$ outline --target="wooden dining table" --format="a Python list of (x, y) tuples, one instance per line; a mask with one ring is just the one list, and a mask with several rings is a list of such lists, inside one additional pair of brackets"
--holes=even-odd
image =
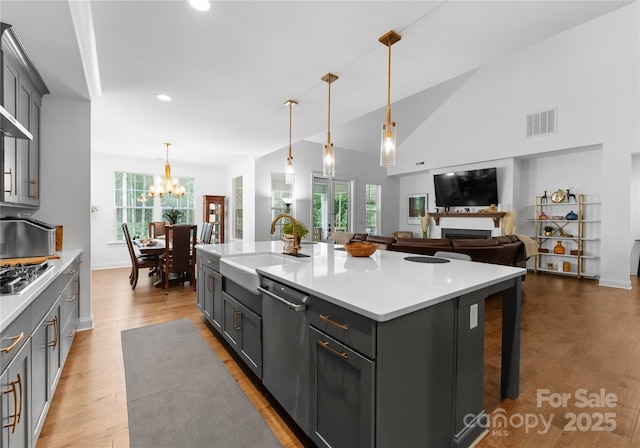
[(138, 240), (134, 240), (134, 242), (139, 249), (141, 254), (146, 255), (154, 255), (161, 256), (165, 251), (165, 243), (164, 239), (151, 239), (152, 243), (146, 241)]
[[(161, 264), (160, 258), (165, 252), (165, 239), (147, 239), (141, 240), (135, 239), (137, 240), (133, 240), (134, 243), (139, 250), (141, 254), (146, 255), (153, 255), (158, 257), (158, 262), (155, 268), (150, 269), (149, 276), (155, 275), (160, 273), (161, 269)], [(158, 287), (161, 285), (161, 281), (159, 280), (155, 282), (154, 286)]]

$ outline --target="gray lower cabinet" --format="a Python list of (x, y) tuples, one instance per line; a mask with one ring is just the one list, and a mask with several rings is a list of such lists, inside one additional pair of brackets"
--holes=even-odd
[(56, 303), (38, 327), (32, 337), (32, 370), (31, 413), (34, 425), (33, 432), (35, 441), (43, 426), (45, 417), (53, 395), (55, 381), (61, 371), (60, 342), (60, 309), (59, 302)]
[(254, 373), (260, 378), (262, 378), (262, 317), (254, 312), (227, 293), (223, 291), (223, 337), (240, 356)]
[(310, 437), (319, 447), (369, 447), (374, 446), (375, 415), (374, 410), (375, 363), (313, 327), (310, 327), (311, 361), (310, 420)]
[(31, 371), (30, 366), (30, 340), (27, 340), (0, 376), (0, 389), (2, 393), (0, 397), (0, 410), (2, 427), (0, 429), (0, 445), (4, 448), (26, 448), (32, 446), (30, 400)]
[(222, 333), (223, 312), (222, 309), (222, 276), (218, 273), (219, 265), (219, 257), (214, 256), (201, 251), (198, 254), (197, 304), (202, 313), (218, 332)]
[(0, 334), (1, 349), (0, 354), (1, 375), (0, 388), (0, 412), (2, 416), (2, 425), (0, 439), (0, 446), (7, 448), (35, 446), (49, 408), (65, 362), (76, 332), (79, 313), (78, 303), (80, 295), (79, 266), (81, 262), (79, 257), (64, 271), (14, 320)]

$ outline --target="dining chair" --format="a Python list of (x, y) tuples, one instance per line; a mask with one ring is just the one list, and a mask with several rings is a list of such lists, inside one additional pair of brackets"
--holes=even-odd
[(122, 226), (126, 243), (130, 254), (132, 265), (131, 272), (129, 278), (132, 289), (136, 288), (139, 275), (139, 269), (144, 268), (156, 268), (159, 263), (159, 257), (156, 255), (143, 255), (137, 253), (133, 244), (127, 224), (123, 222)]
[(202, 229), (200, 239), (200, 243), (205, 244), (210, 244), (211, 240), (212, 233), (213, 227), (212, 223), (208, 222), (203, 222), (202, 227)]
[(197, 240), (197, 226), (187, 224), (165, 225), (165, 252), (161, 259), (161, 278), (165, 294), (168, 294), (169, 282), (172, 274), (177, 275), (182, 284), (188, 279), (194, 290), (196, 289), (195, 274), (195, 247)]
[(169, 224), (168, 222), (149, 222), (148, 225), (148, 230), (149, 238), (156, 238), (165, 234), (165, 226)]

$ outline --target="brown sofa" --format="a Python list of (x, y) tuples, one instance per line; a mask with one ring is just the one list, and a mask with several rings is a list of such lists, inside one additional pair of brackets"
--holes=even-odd
[(526, 259), (524, 244), (514, 235), (493, 237), (488, 239), (465, 239), (397, 238), (359, 234), (355, 234), (352, 240), (357, 240), (371, 242), (377, 244), (380, 249), (426, 255), (433, 255), (439, 251), (455, 252), (467, 254), (474, 261), (520, 267), (526, 267)]

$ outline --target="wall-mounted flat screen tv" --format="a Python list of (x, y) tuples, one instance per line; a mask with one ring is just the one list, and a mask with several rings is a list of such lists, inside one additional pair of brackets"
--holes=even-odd
[(434, 175), (435, 195), (437, 207), (474, 206), (487, 206), (491, 204), (498, 204), (497, 168), (489, 168), (474, 170), (446, 173)]

